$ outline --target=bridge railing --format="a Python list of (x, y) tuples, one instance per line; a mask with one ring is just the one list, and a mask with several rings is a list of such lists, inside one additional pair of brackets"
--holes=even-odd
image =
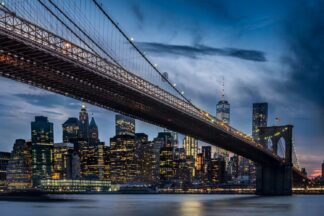
[[(257, 147), (280, 160), (280, 157), (274, 154), (255, 141), (251, 137), (232, 127), (226, 124), (215, 117), (202, 110), (200, 110), (187, 102), (173, 95), (157, 86), (153, 85), (144, 79), (136, 75), (131, 73), (99, 56), (64, 39), (22, 18), (17, 16), (13, 13), (0, 8), (0, 28), (10, 36), (12, 37), (19, 38), (23, 42), (44, 50), (48, 52), (54, 53), (58, 56), (73, 62), (86, 69), (94, 72), (110, 79), (115, 80), (125, 85), (134, 89), (140, 93), (145, 94), (168, 105), (177, 109), (211, 125), (253, 146)], [(87, 83), (97, 88), (102, 89), (98, 86), (92, 83)], [(87, 81), (79, 80), (79, 82), (85, 82)]]

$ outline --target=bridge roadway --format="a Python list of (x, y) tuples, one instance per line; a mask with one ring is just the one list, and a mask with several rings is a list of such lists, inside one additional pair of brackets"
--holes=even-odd
[[(88, 102), (95, 105), (131, 116), (138, 119), (185, 134), (188, 134), (198, 139), (236, 153), (261, 164), (276, 166), (283, 164), (284, 160), (263, 147), (248, 136), (216, 119), (206, 112), (202, 111), (185, 101), (150, 83), (145, 80), (70, 42), (5, 10), (0, 9), (0, 75), (18, 81), (67, 96)], [(299, 175), (299, 171), (295, 168), (293, 173)]]

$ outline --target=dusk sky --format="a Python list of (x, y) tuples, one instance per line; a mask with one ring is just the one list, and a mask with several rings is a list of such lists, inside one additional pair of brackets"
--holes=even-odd
[[(140, 0), (102, 0), (103, 6), (128, 35), (133, 38), (140, 49), (146, 52), (149, 59), (158, 64), (160, 71), (168, 72), (170, 80), (176, 84), (194, 104), (212, 114), (216, 113), (216, 103), (220, 100), (222, 76), (225, 80), (225, 96), (231, 105), (231, 125), (251, 135), (252, 121), (252, 102), (269, 102), (269, 115), (268, 124), (273, 126), (275, 117), (281, 118), (280, 124), (293, 124), (295, 145), (301, 166), (306, 168), (311, 176), (320, 175), (320, 166), (324, 159), (324, 13), (324, 1), (299, 0), (283, 1), (248, 0), (244, 1), (228, 0)], [(0, 151), (11, 151), (15, 139), (19, 138), (30, 139), (30, 123), (36, 115), (45, 115), (55, 126), (55, 142), (62, 142), (62, 123), (69, 117), (77, 117), (81, 106), (81, 102), (0, 77)], [(87, 105), (89, 113), (93, 113), (99, 129), (100, 139), (109, 145), (109, 138), (115, 135), (114, 122), (114, 112)], [(148, 133), (152, 140), (161, 128), (137, 121), (136, 131)]]

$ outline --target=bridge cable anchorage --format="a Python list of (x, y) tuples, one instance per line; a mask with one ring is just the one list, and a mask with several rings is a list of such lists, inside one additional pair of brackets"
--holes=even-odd
[(182, 95), (182, 91), (178, 90), (163, 74), (163, 73), (159, 71), (157, 67), (155, 67), (153, 63), (149, 60), (139, 48), (135, 45), (134, 41), (129, 38), (119, 26), (106, 11), (102, 6), (103, 5), (99, 4), (97, 0), (92, 0), (92, 1), (104, 15), (115, 27), (122, 35), (143, 58), (153, 69), (154, 71), (158, 73), (161, 78), (171, 86), (183, 99), (197, 110), (200, 111), (200, 109), (193, 104), (192, 104), (191, 100), (185, 97), (183, 93)]

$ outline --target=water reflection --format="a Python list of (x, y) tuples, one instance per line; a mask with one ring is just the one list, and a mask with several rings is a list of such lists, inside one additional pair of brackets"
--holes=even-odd
[[(103, 216), (178, 216), (193, 216), (226, 215), (234, 216), (238, 215), (255, 216), (304, 216), (323, 215), (324, 209), (324, 196), (308, 196), (276, 197), (264, 197), (241, 195), (182, 195), (177, 195), (69, 195), (54, 197), (53, 201), (41, 202), (18, 202), (0, 201), (0, 208), (1, 216), (11, 215), (14, 216), (41, 216), (45, 215), (50, 216), (86, 216), (90, 215)], [(64, 199), (66, 202), (57, 202), (58, 199)]]

